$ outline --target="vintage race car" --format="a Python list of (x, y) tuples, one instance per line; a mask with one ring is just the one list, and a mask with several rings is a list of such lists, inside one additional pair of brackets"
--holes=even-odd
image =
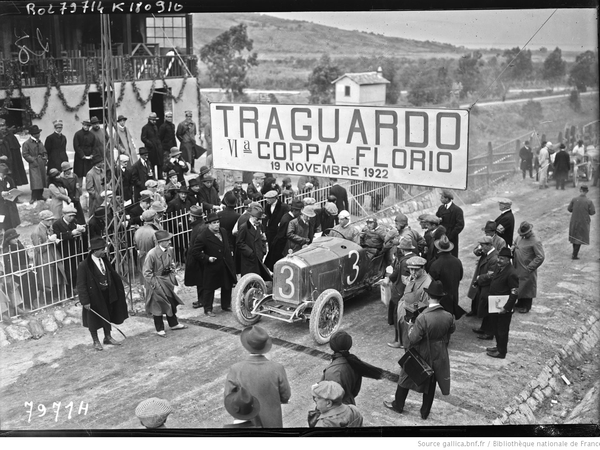
[(328, 342), (332, 334), (339, 329), (344, 311), (344, 300), (361, 293), (383, 278), (385, 270), (383, 253), (371, 259), (365, 250), (359, 245), (343, 238), (327, 236), (317, 238), (312, 244), (278, 261), (274, 267), (272, 288), (268, 292), (265, 281), (257, 274), (247, 274), (240, 279), (233, 292), (232, 301), (233, 310), (238, 321), (243, 325), (247, 326), (257, 323), (262, 316), (269, 317), (291, 323), (299, 321), (309, 321), (310, 334), (317, 343), (324, 344)]

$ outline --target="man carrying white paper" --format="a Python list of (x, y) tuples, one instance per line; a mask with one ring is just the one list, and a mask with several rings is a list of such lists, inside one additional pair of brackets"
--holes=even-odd
[[(490, 326), (493, 331), (496, 342), (496, 347), (491, 347), (486, 349), (487, 355), (494, 358), (504, 359), (507, 352), (508, 337), (511, 319), (514, 306), (518, 297), (518, 293), (519, 281), (517, 273), (511, 263), (512, 254), (510, 249), (506, 247), (500, 250), (495, 270), (491, 279), (488, 298), (489, 302), (489, 310)], [(492, 309), (496, 306), (495, 298), (499, 300), (497, 304), (500, 305), (507, 299), (506, 303), (495, 314)]]

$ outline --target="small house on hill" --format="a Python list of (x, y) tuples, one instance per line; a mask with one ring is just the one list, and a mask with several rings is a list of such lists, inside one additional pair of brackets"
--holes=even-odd
[(376, 72), (350, 73), (346, 73), (332, 82), (335, 86), (335, 105), (364, 105), (381, 106), (385, 105), (386, 95), (386, 84), (391, 83), (383, 77), (381, 67)]

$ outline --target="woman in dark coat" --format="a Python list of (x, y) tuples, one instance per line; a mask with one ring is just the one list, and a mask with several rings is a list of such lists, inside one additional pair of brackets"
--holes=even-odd
[(103, 350), (98, 337), (97, 330), (101, 328), (104, 330), (104, 344), (111, 345), (121, 345), (118, 341), (111, 337), (111, 325), (105, 321), (121, 325), (128, 316), (128, 311), (124, 287), (120, 277), (111, 264), (106, 256), (107, 242), (101, 238), (93, 238), (90, 244), (90, 252), (84, 261), (79, 264), (77, 275), (77, 288), (79, 300), (83, 307), (82, 314), (82, 320), (83, 326), (89, 329), (96, 350)]
[(7, 129), (5, 119), (0, 118), (0, 155), (6, 155), (8, 158), (8, 166), (12, 177), (17, 186), (26, 185), (28, 181), (27, 175), (24, 166), (23, 159), (21, 153), (21, 146), (18, 140), (15, 136), (12, 129)]
[(366, 377), (378, 380), (382, 378), (383, 370), (364, 362), (354, 355), (349, 353), (352, 346), (352, 337), (346, 332), (342, 330), (336, 332), (331, 336), (329, 344), (333, 352), (331, 363), (323, 370), (323, 375), (320, 381), (334, 381), (338, 383), (343, 387), (345, 392), (342, 403), (355, 405), (355, 398), (360, 391), (362, 383), (362, 378)]
[(428, 418), (435, 395), (436, 382), (439, 386), (443, 395), (450, 395), (450, 362), (447, 347), (451, 335), (455, 330), (455, 324), (453, 316), (449, 313), (439, 304), (439, 299), (444, 295), (442, 283), (434, 280), (429, 287), (425, 289), (429, 296), (429, 306), (417, 318), (409, 330), (409, 348), (415, 348), (432, 369), (434, 373), (430, 380), (418, 385), (410, 379), (405, 370), (401, 369), (394, 402), (383, 401), (385, 407), (399, 413), (403, 412), (406, 398), (410, 390), (424, 394), (420, 411), (423, 421)]
[(0, 227), (6, 230), (17, 227), (21, 223), (17, 207), (14, 201), (11, 201), (5, 198), (10, 190), (14, 189), (17, 187), (12, 177), (7, 175), (8, 168), (4, 167), (0, 167), (0, 215), (4, 215), (4, 221), (0, 223)]

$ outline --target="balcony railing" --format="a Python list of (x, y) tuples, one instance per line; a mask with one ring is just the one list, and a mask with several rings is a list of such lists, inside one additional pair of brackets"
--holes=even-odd
[[(49, 80), (53, 86), (57, 80), (62, 85), (95, 83), (100, 75), (102, 66), (102, 59), (98, 57), (63, 57), (59, 58), (48, 58), (30, 59), (26, 65), (14, 60), (0, 60), (0, 88), (7, 88), (11, 83), (13, 77), (13, 84), (28, 87), (46, 86)], [(197, 76), (197, 58), (192, 55), (181, 55), (180, 57), (166, 56), (113, 56), (113, 78), (115, 82), (159, 79), (164, 78), (180, 78), (186, 76)]]

